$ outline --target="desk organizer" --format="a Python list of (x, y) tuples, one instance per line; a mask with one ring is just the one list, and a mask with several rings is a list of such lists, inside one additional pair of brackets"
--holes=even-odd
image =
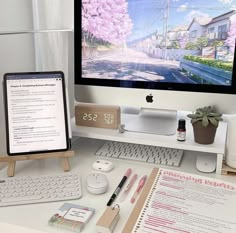
[[(186, 119), (186, 130), (187, 128), (186, 140), (182, 142), (176, 141), (176, 135), (168, 136), (159, 135), (151, 134), (139, 133), (128, 131), (124, 133), (120, 133), (119, 130), (115, 130), (100, 128), (89, 127), (85, 127), (77, 126), (74, 119), (71, 123), (72, 123), (72, 130), (73, 136), (106, 140), (120, 141), (120, 142), (141, 144), (146, 145), (158, 146), (162, 147), (180, 149), (188, 151), (195, 151), (201, 153), (207, 153), (216, 154), (217, 158), (216, 174), (222, 174), (222, 168), (223, 158), (225, 154), (225, 150), (227, 131), (227, 122), (220, 122), (217, 131), (214, 143), (209, 145), (205, 145), (199, 144), (194, 142), (193, 130), (189, 119)], [(127, 118), (127, 116), (132, 114), (122, 114), (121, 119)]]
[(70, 171), (70, 166), (68, 158), (74, 156), (74, 151), (70, 151), (51, 153), (32, 154), (26, 155), (10, 156), (6, 156), (0, 157), (0, 163), (3, 162), (9, 163), (8, 164), (7, 174), (9, 177), (13, 177), (15, 175), (15, 171), (16, 161), (33, 160), (38, 160), (50, 158), (61, 158), (64, 171)]

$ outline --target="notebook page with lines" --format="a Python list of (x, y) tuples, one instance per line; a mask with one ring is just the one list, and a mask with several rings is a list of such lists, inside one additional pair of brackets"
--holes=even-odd
[[(228, 233), (232, 233), (236, 232), (236, 220), (234, 216), (234, 211), (236, 207), (236, 185), (223, 181), (197, 175), (172, 170), (160, 169), (151, 174), (154, 178), (151, 186), (150, 184), (148, 193), (144, 201), (139, 199), (136, 205), (141, 205), (140, 211), (136, 215), (136, 219), (129, 219), (122, 233), (127, 233), (128, 226), (131, 233), (152, 233), (156, 232), (173, 233), (181, 232), (184, 233), (209, 233), (213, 232)], [(131, 214), (131, 218), (135, 218), (133, 214), (136, 208)], [(129, 220), (130, 222), (132, 226), (129, 226)], [(143, 204), (138, 203), (143, 201)]]

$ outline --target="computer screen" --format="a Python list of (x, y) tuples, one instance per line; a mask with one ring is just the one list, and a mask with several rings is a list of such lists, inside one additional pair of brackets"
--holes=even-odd
[(236, 0), (227, 1), (223, 0), (188, 0), (184, 1), (176, 0), (108, 0), (102, 1), (82, 0), (82, 5), (75, 1), (75, 35), (74, 39), (75, 51), (75, 96), (77, 101), (114, 104), (177, 110), (193, 110), (204, 105), (215, 105), (222, 113), (236, 112), (234, 106), (235, 101), (236, 83), (234, 71), (235, 58), (236, 16)]

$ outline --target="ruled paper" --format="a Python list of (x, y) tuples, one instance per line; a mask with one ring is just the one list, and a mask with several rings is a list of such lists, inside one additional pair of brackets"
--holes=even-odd
[(159, 169), (159, 172), (154, 182), (145, 204), (133, 229), (132, 233), (236, 233), (236, 217), (235, 213), (236, 209), (236, 185), (218, 180), (176, 171), (163, 169)]

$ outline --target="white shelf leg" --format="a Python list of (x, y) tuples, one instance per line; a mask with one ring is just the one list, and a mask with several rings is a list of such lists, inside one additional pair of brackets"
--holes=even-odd
[(223, 154), (217, 154), (217, 159), (216, 170), (216, 174), (220, 174), (221, 176), (222, 170), (223, 158)]

